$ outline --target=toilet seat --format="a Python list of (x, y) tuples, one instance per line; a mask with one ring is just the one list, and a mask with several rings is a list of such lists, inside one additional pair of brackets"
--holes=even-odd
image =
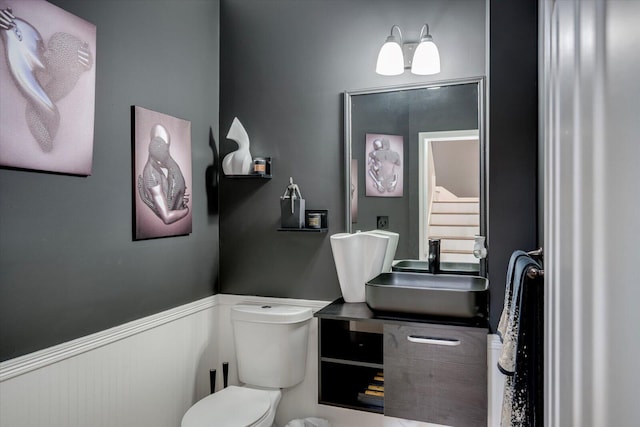
[(181, 427), (226, 427), (253, 426), (269, 416), (271, 411), (272, 400), (268, 391), (252, 389), (244, 387), (230, 386), (220, 391), (210, 395), (200, 400), (187, 411), (182, 420)]

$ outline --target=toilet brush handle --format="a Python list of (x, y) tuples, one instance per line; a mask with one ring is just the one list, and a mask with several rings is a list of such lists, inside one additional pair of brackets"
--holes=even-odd
[(212, 395), (215, 391), (216, 383), (216, 371), (215, 369), (211, 369), (210, 372), (210, 387), (211, 393)]
[(223, 365), (223, 387), (226, 388), (228, 384), (228, 375), (229, 363), (227, 362), (223, 362), (222, 367)]

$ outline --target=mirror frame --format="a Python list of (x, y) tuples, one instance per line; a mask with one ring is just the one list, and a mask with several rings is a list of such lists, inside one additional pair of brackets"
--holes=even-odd
[[(478, 84), (478, 130), (480, 142), (480, 187), (479, 191), (480, 197), (480, 234), (486, 238), (485, 245), (489, 250), (488, 225), (488, 179), (487, 174), (489, 170), (488, 164), (485, 105), (485, 77), (472, 77), (467, 78), (436, 81), (427, 83), (403, 85), (347, 91), (344, 92), (344, 129), (345, 181), (345, 211), (346, 232), (353, 233), (351, 218), (351, 170), (352, 148), (352, 129), (351, 125), (352, 115), (351, 107), (353, 96), (401, 91), (468, 84)], [(488, 255), (480, 261), (479, 275), (487, 278), (487, 266)], [(442, 273), (458, 274), (463, 272), (451, 270), (447, 270)]]

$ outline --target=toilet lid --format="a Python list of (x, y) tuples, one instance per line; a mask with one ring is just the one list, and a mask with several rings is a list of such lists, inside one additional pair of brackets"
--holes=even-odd
[(210, 395), (199, 401), (187, 411), (182, 420), (182, 427), (229, 427), (250, 426), (264, 416), (270, 408), (269, 394), (263, 391), (240, 387), (230, 386), (220, 391)]

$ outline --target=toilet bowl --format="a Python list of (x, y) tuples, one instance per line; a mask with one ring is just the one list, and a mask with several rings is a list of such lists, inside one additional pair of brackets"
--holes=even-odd
[(187, 411), (182, 420), (182, 427), (235, 427), (241, 426), (260, 427), (272, 427), (277, 407), (281, 397), (280, 389), (270, 390), (260, 390), (247, 387), (230, 386), (220, 391), (210, 395), (199, 401)]
[(231, 315), (239, 378), (245, 386), (231, 386), (205, 397), (193, 405), (184, 415), (181, 423), (181, 427), (236, 427), (240, 426), (263, 427), (272, 427), (275, 417), (276, 411), (282, 395), (281, 388), (291, 387), (301, 382), (305, 376), (309, 329), (312, 312), (310, 308), (281, 305), (252, 305), (240, 304), (231, 308)]

